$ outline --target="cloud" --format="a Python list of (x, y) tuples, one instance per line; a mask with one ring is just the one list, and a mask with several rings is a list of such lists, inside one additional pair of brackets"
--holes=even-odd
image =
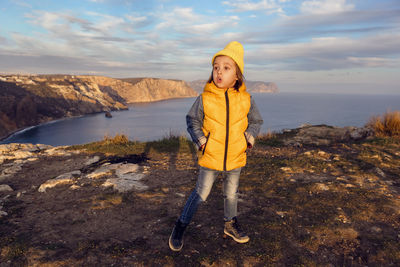
[(347, 60), (350, 64), (355, 65), (362, 67), (382, 67), (395, 66), (395, 62), (394, 60), (389, 58), (369, 57), (348, 57)]
[(400, 55), (400, 35), (382, 34), (384, 35), (370, 36), (358, 39), (345, 37), (314, 38), (309, 42), (295, 43), (282, 45), (282, 44), (259, 45), (259, 48), (247, 53), (248, 60), (254, 64), (263, 65), (272, 68), (290, 70), (305, 70), (309, 71), (322, 70), (344, 69), (358, 67), (396, 67), (396, 60), (393, 55)]
[[(191, 8), (186, 8), (176, 7), (172, 9), (165, 9), (159, 10), (154, 16), (158, 17), (160, 22), (155, 26), (155, 30), (160, 38), (172, 39), (178, 42), (182, 50), (175, 54), (179, 55), (184, 51), (184, 52), (196, 50), (196, 54), (200, 50), (212, 47), (220, 47), (221, 45), (225, 45), (228, 40), (223, 38), (230, 34), (232, 35), (239, 30), (240, 18), (237, 16), (219, 16), (215, 14), (209, 15), (197, 13)], [(170, 15), (174, 13), (174, 17)]]
[(231, 12), (237, 12), (258, 11), (267, 11), (267, 14), (278, 13), (279, 13), (283, 14), (284, 12), (280, 4), (281, 3), (289, 2), (291, 0), (279, 0), (279, 3), (276, 2), (276, 0), (262, 0), (257, 2), (245, 0), (235, 0), (233, 1), (223, 1), (222, 4), (225, 5), (232, 7)]
[(6, 44), (7, 43), (7, 39), (4, 37), (0, 36), (0, 46), (2, 44)]
[(262, 10), (266, 10), (275, 9), (278, 7), (274, 0), (264, 0), (257, 2), (248, 1), (244, 0), (237, 0), (235, 1), (224, 1), (223, 4), (231, 6), (235, 8), (233, 11), (240, 12), (249, 11)]
[[(384, 10), (378, 10), (357, 10), (333, 14), (303, 14), (289, 17), (285, 17), (278, 20), (273, 24), (266, 27), (261, 31), (257, 28), (252, 31), (248, 31), (244, 33), (244, 40), (252, 44), (275, 43), (283, 43), (299, 41), (316, 37), (343, 36), (352, 36), (356, 34), (360, 36), (393, 32), (400, 32), (400, 25), (399, 21), (400, 13), (400, 9)], [(370, 21), (374, 21), (373, 25)]]
[(302, 13), (313, 14), (327, 14), (343, 12), (353, 10), (355, 6), (352, 4), (348, 4), (347, 5), (346, 0), (312, 0), (308, 1), (304, 1), (301, 5), (300, 9)]

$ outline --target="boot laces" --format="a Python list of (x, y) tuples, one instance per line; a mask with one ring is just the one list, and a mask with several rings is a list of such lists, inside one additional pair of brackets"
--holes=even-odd
[(238, 222), (236, 218), (235, 217), (232, 224), (233, 228), (237, 231), (237, 233), (241, 234), (243, 233), (243, 229), (242, 231), (241, 227)]

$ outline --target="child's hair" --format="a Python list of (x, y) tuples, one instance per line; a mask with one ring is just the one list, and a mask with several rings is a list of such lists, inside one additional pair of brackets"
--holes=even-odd
[[(239, 91), (239, 89), (243, 84), (245, 80), (245, 78), (236, 62), (235, 63), (237, 78), (238, 78), (234, 86), (235, 90)], [(207, 82), (207, 83), (211, 83), (213, 80), (213, 73), (214, 67), (209, 78)]]

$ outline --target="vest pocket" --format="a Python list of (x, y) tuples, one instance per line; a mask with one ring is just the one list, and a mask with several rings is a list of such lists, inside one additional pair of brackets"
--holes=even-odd
[(202, 155), (204, 155), (208, 142), (210, 136), (210, 132), (209, 132), (206, 138), (207, 139), (202, 152)]

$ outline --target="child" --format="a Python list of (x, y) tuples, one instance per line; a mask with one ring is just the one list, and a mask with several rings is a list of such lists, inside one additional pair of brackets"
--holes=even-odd
[(183, 233), (190, 222), (200, 203), (207, 199), (217, 175), (221, 172), (226, 175), (223, 186), (224, 200), (224, 218), (225, 224), (224, 233), (240, 243), (245, 243), (249, 241), (249, 237), (241, 230), (237, 218), (237, 194), (241, 169), (246, 165), (246, 149), (252, 147), (263, 121), (253, 100), (245, 87), (243, 74), (244, 64), (243, 57), (244, 51), (241, 44), (235, 41), (230, 43), (222, 50), (216, 53), (212, 59), (213, 70), (201, 96), (197, 98), (186, 117), (188, 130), (193, 141), (201, 152), (198, 160), (200, 171), (196, 186), (187, 201), (180, 217), (177, 221), (169, 239), (169, 245), (172, 251), (180, 251), (183, 246)]

